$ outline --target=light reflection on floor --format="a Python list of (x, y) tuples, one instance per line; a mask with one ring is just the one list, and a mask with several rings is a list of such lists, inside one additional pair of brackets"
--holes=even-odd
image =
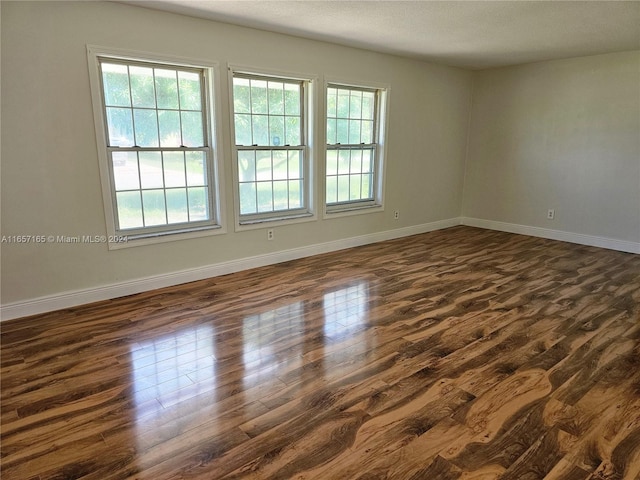
[[(357, 335), (367, 327), (368, 318), (369, 284), (364, 281), (324, 294), (320, 302), (310, 303), (296, 302), (256, 314), (243, 317), (240, 338), (228, 337), (227, 333), (217, 333), (214, 326), (209, 324), (187, 328), (136, 344), (130, 351), (133, 390), (136, 409), (136, 427), (139, 447), (142, 452), (159, 441), (160, 431), (170, 435), (174, 429), (189, 428), (218, 416), (218, 396), (223, 390), (232, 395), (235, 388), (230, 386), (235, 381), (242, 382), (243, 397), (233, 401), (234, 406), (240, 408), (247, 403), (260, 401), (265, 393), (300, 382), (304, 355), (308, 353), (318, 358), (318, 376), (334, 368), (342, 368), (356, 356), (371, 348), (369, 335)], [(346, 343), (353, 344), (347, 351), (350, 358), (335, 352), (333, 348)], [(316, 331), (307, 331), (307, 321), (316, 325)], [(287, 344), (288, 337), (292, 348), (283, 350), (281, 346)], [(224, 360), (217, 364), (216, 353)], [(316, 316), (316, 320), (304, 317), (306, 315)], [(229, 362), (236, 356), (238, 363)], [(322, 318), (322, 323), (317, 322), (318, 317)]]
[(273, 349), (273, 345), (282, 342), (283, 338), (290, 337), (296, 345), (299, 339), (304, 333), (304, 312), (302, 302), (296, 302), (259, 314), (245, 317), (243, 321), (243, 360), (245, 372), (243, 379), (245, 390), (259, 384), (269, 377), (275, 378), (280, 367), (287, 363), (287, 356), (291, 361), (298, 356), (300, 352), (280, 352), (280, 358)]
[(354, 285), (331, 292), (324, 295), (323, 304), (325, 318), (324, 325), (324, 330), (325, 336), (330, 338), (343, 337), (347, 334), (357, 332), (367, 320), (368, 288), (367, 282), (361, 282)]
[(214, 339), (214, 328), (210, 324), (185, 329), (150, 340), (142, 342), (130, 350), (131, 359), (133, 387), (136, 409), (136, 423), (151, 421), (156, 417), (165, 414), (168, 409), (195, 396), (214, 389), (216, 385), (216, 371)]

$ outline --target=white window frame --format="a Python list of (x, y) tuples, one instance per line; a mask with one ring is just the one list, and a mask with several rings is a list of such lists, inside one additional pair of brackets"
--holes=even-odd
[[(323, 184), (324, 213), (323, 218), (332, 218), (353, 215), (379, 212), (384, 210), (385, 171), (386, 167), (388, 109), (390, 85), (372, 82), (362, 82), (326, 77), (324, 87), (324, 100), (322, 120), (323, 124), (322, 128), (324, 141), (322, 170)], [(328, 204), (326, 196), (327, 174), (327, 152), (335, 148), (327, 143), (327, 105), (328, 97), (327, 93), (329, 88), (340, 88), (375, 92), (374, 130), (373, 135), (374, 159), (373, 199)], [(343, 148), (350, 148), (346, 144)]]
[[(317, 76), (248, 66), (228, 64), (228, 80), (230, 115), (230, 134), (232, 154), (232, 167), (234, 190), (235, 231), (239, 231), (314, 221), (318, 218), (314, 206), (316, 202), (314, 155), (315, 134), (314, 129), (314, 118), (317, 90), (314, 86), (318, 83)], [(240, 177), (238, 169), (238, 151), (240, 150), (236, 144), (235, 119), (233, 80), (236, 75), (264, 79), (299, 81), (303, 83), (302, 114), (301, 121), (303, 126), (301, 134), (303, 146), (303, 196), (305, 204), (301, 209), (267, 212), (248, 215), (240, 215)]]
[[(218, 81), (218, 64), (210, 61), (145, 52), (91, 45), (87, 45), (89, 72), (97, 145), (108, 244), (109, 250), (226, 233), (220, 199), (224, 197), (222, 177), (222, 166), (218, 159), (222, 157), (221, 147), (222, 143), (216, 127), (220, 120), (217, 105), (220, 105)], [(199, 150), (206, 151), (210, 219), (205, 221), (167, 225), (130, 230), (117, 228), (117, 215), (114, 176), (110, 160), (113, 148), (109, 146), (100, 65), (101, 59), (137, 63), (141, 64), (145, 63), (176, 68), (198, 69), (204, 72), (203, 97), (205, 121), (205, 147)], [(180, 148), (157, 148), (163, 151), (176, 151)], [(136, 147), (127, 151), (145, 151)]]

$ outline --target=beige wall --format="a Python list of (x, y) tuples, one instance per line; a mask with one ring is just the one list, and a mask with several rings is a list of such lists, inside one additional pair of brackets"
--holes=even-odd
[[(226, 63), (268, 68), (386, 84), (391, 86), (389, 120), (385, 212), (318, 221), (276, 228), (276, 240), (267, 243), (264, 230), (235, 233), (230, 223), (228, 234), (111, 251), (103, 244), (2, 245), (2, 304), (18, 303), (41, 297), (109, 285), (279, 251), (459, 217), (461, 211), (465, 148), (472, 81), (471, 72), (364, 51), (113, 3), (2, 2), (2, 235), (105, 235), (105, 226), (87, 64), (86, 44), (185, 56), (219, 62), (221, 68), (223, 160), (226, 173), (224, 207), (228, 221), (233, 218), (227, 77), (224, 73)], [(393, 209), (401, 212), (400, 220), (393, 221)]]
[[(626, 52), (531, 64), (476, 72), (474, 79), (472, 116), (465, 181), (463, 216), (543, 228), (639, 243), (640, 239), (640, 52)], [(555, 220), (546, 220), (546, 214), (549, 208), (555, 209)]]
[[(86, 53), (87, 44), (199, 58), (220, 63), (222, 150), (225, 173), (223, 206), (228, 224), (228, 234), (108, 251), (106, 244), (2, 244), (2, 305), (18, 304), (39, 298), (92, 289), (280, 252), (421, 225), (462, 216), (501, 224), (514, 224), (640, 243), (640, 52), (612, 54), (472, 72), (375, 53), (113, 3), (1, 2), (2, 122), (2, 235), (102, 235), (106, 233)], [(223, 74), (228, 63), (348, 79), (391, 85), (389, 120), (385, 212), (316, 221), (276, 228), (276, 241), (267, 242), (264, 230), (233, 232), (233, 218), (227, 75)], [(546, 220), (547, 208), (556, 209), (556, 220)], [(393, 210), (401, 211), (400, 221), (393, 220)]]

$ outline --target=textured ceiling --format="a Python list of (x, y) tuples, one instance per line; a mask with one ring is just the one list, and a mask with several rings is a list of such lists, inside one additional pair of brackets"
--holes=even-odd
[(295, 1), (162, 0), (158, 1), (127, 1), (121, 2), (193, 16), (394, 54), (461, 67), (477, 69), (596, 54), (640, 49), (640, 1), (321, 1)]

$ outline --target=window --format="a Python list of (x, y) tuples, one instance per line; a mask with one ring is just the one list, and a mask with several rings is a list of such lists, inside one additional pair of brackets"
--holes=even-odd
[(329, 84), (327, 88), (326, 141), (326, 197), (327, 213), (381, 205), (382, 126), (380, 121), (384, 100), (384, 90)]
[(239, 224), (248, 224), (310, 215), (308, 184), (309, 162), (307, 148), (306, 109), (308, 81), (233, 72), (233, 110), (237, 175), (237, 189)]
[(209, 98), (207, 86), (211, 75), (211, 68), (151, 62), (96, 54), (93, 58), (97, 68), (99, 88), (100, 125), (104, 127), (106, 169), (109, 209), (110, 233), (132, 239), (155, 237), (170, 234), (203, 231), (217, 227), (217, 218), (214, 167), (208, 110)]

